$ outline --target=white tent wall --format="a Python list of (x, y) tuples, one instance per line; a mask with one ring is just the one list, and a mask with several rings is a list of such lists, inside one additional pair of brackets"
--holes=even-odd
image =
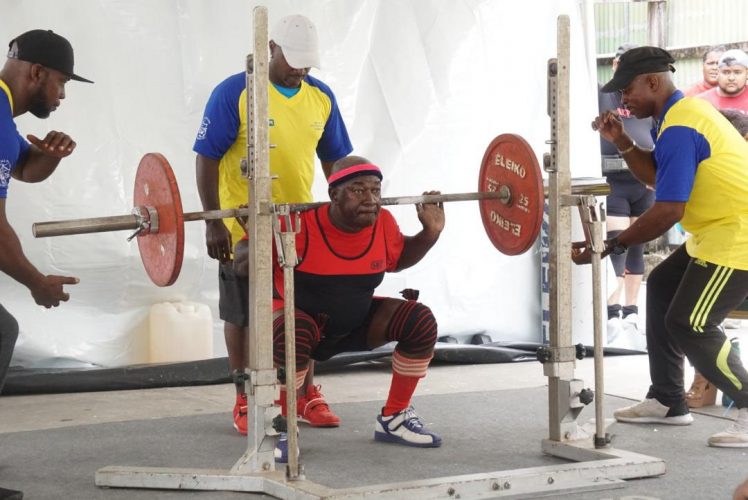
[[(204, 223), (187, 223), (184, 265), (176, 285), (162, 289), (151, 284), (141, 265), (136, 242), (127, 243), (123, 232), (38, 239), (31, 237), (32, 222), (130, 213), (135, 169), (144, 152), (159, 151), (167, 157), (176, 172), (185, 211), (201, 210), (195, 184), (193, 142), (211, 88), (228, 75), (241, 71), (252, 44), (251, 11), (260, 2), (188, 0), (18, 0), (4, 2), (0, 33), (5, 41), (31, 28), (49, 28), (69, 38), (76, 50), (76, 72), (97, 82), (93, 85), (70, 81), (62, 107), (45, 121), (26, 115), (17, 120), (20, 132), (43, 136), (50, 129), (67, 131), (79, 145), (47, 182), (35, 185), (11, 182), (7, 212), (30, 260), (45, 273), (78, 276), (81, 284), (70, 287), (71, 301), (49, 311), (35, 305), (26, 289), (3, 274), (0, 278), (0, 300), (22, 326), (13, 364), (48, 366), (89, 364), (115, 366), (147, 361), (148, 310), (152, 304), (165, 301), (192, 301), (209, 305), (213, 313), (215, 356), (226, 355), (217, 308), (217, 266), (204, 252)], [(598, 138), (588, 126), (596, 111), (595, 73), (587, 53), (582, 4), (576, 1), (444, 0), (361, 0), (267, 1), (271, 23), (290, 13), (303, 13), (314, 21), (320, 34), (322, 69), (312, 71), (335, 91), (356, 152), (383, 166), (385, 196), (416, 194), (431, 188), (449, 192), (475, 191), (482, 154), (494, 135), (512, 132), (527, 138), (540, 160), (550, 134), (546, 105), (546, 62), (556, 54), (556, 19), (559, 14), (570, 14), (572, 26), (572, 176), (599, 176)], [(476, 202), (447, 205), (447, 226), (438, 244), (417, 267), (387, 277), (377, 293), (391, 295), (406, 287), (421, 289), (421, 300), (435, 310), (441, 333), (463, 337), (487, 331), (494, 339), (540, 341), (539, 253), (537, 246), (521, 256), (509, 257), (495, 251), (483, 232)], [(589, 266), (574, 270), (575, 336), (591, 339)], [(412, 206), (392, 208), (406, 234), (420, 229)], [(319, 170), (314, 189), (315, 199), (326, 199), (325, 183)]]

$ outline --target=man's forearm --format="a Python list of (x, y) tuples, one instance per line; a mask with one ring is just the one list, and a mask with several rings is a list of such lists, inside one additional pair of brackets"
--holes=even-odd
[(44, 280), (44, 275), (37, 270), (26, 257), (23, 252), (21, 244), (15, 232), (9, 224), (5, 221), (0, 221), (0, 270), (22, 284), (31, 290)]
[(31, 145), (24, 161), (17, 165), (13, 172), (13, 177), (23, 182), (32, 183), (40, 182), (46, 179), (55, 171), (61, 160), (61, 158), (45, 155), (36, 146)]
[(684, 203), (668, 203), (656, 202), (650, 209), (641, 216), (628, 228), (617, 237), (619, 242), (628, 247), (654, 240), (665, 233), (676, 223), (682, 218)]
[(634, 141), (627, 136), (622, 136), (615, 144), (629, 168), (632, 174), (641, 182), (649, 186), (654, 186), (656, 178), (656, 170), (652, 152), (648, 150), (635, 145)]

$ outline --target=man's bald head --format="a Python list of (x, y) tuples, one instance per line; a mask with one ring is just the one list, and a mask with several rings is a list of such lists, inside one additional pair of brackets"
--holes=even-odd
[(347, 156), (340, 159), (335, 162), (332, 167), (331, 174), (334, 174), (346, 168), (359, 165), (363, 165), (372, 164), (369, 160), (361, 156), (350, 155), (352, 156)]

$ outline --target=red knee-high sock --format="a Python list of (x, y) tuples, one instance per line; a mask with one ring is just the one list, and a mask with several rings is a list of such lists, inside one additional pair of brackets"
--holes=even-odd
[[(281, 407), (281, 412), (283, 416), (287, 416), (286, 407), (286, 392), (287, 388), (284, 382), (286, 381), (281, 381), (280, 390), (280, 395), (279, 399), (275, 404), (279, 403)], [(297, 391), (303, 386), (304, 380), (308, 371), (308, 367), (307, 369), (297, 371), (296, 374), (295, 386)]]
[(393, 356), (393, 373), (388, 398), (382, 411), (384, 416), (389, 416), (399, 412), (405, 409), (410, 405), (410, 401), (420, 379), (424, 377), (431, 357), (418, 359), (408, 358), (401, 354), (396, 350)]

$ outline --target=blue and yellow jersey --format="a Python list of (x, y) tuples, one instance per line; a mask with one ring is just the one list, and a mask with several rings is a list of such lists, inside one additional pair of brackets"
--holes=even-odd
[(31, 145), (18, 133), (15, 122), (13, 120), (13, 100), (10, 90), (5, 82), (0, 80), (0, 119), (0, 198), (6, 198), (8, 186), (11, 176), (12, 171), (21, 158), (25, 155)]
[[(300, 90), (291, 97), (284, 96), (271, 83), (268, 88), (269, 108), (269, 141), (274, 147), (270, 149), (270, 173), (278, 177), (272, 184), (273, 201), (277, 203), (312, 201), (311, 188), (314, 176), (314, 150), (321, 161), (336, 161), (353, 151), (348, 134), (334, 96), (329, 87), (315, 78), (308, 76), (302, 81)], [(246, 107), (247, 98), (245, 73), (239, 73), (228, 78), (216, 87), (208, 101), (200, 128), (193, 148), (195, 152), (212, 159), (219, 160), (219, 193), (221, 208), (233, 208), (247, 202), (247, 180), (241, 174), (241, 159), (246, 157), (247, 124)], [(226, 226), (231, 230), (233, 241), (238, 242), (245, 233), (234, 219), (225, 219)]]
[(684, 96), (677, 90), (667, 102), (658, 126), (652, 133), (657, 138), (654, 153), (656, 165), (656, 201), (661, 202), (685, 202), (685, 211), (680, 225), (692, 235), (686, 242), (686, 250), (691, 257), (704, 260), (715, 264), (748, 271), (748, 144), (731, 124), (711, 103), (702, 99)]

